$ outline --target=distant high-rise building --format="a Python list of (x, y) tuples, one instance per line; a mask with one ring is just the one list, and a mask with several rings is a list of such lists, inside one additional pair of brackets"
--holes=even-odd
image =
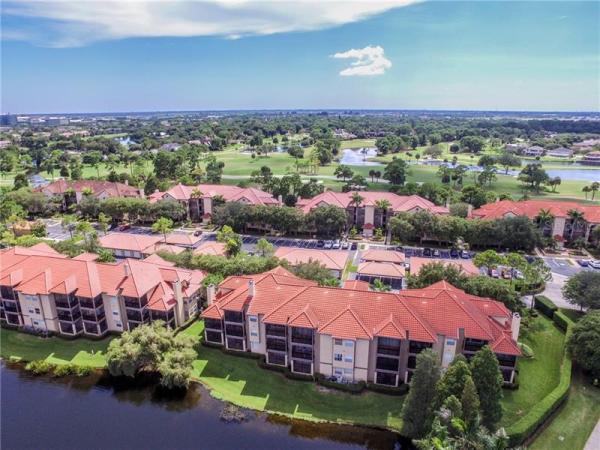
[(17, 124), (17, 116), (12, 114), (2, 114), (0, 117), (0, 125), (5, 126), (12, 126)]

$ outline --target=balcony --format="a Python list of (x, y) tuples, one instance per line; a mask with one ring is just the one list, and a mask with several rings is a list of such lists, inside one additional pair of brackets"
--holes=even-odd
[(286, 364), (286, 355), (283, 353), (271, 352), (267, 352), (267, 363), (270, 364), (285, 366)]
[(225, 311), (224, 314), (224, 318), (225, 322), (240, 323), (240, 324), (244, 322), (243, 314), (242, 312), (232, 311)]
[(145, 295), (140, 298), (134, 297), (123, 296), (123, 300), (126, 307), (131, 308), (135, 308), (139, 309), (144, 307), (147, 303), (147, 299), (146, 295)]
[(487, 345), (487, 341), (471, 339), (466, 338), (464, 344), (463, 351), (470, 352), (476, 352), (480, 350), (486, 345)]
[(306, 347), (294, 346), (296, 345), (292, 346), (292, 358), (296, 358), (306, 360), (312, 361), (313, 357), (312, 347)]
[(9, 324), (15, 325), (19, 325), (21, 324), (19, 315), (7, 312), (4, 314), (6, 315), (6, 319)]
[(98, 326), (96, 323), (84, 322), (84, 328), (86, 333), (91, 334), (98, 334)]
[(267, 336), (281, 337), (285, 338), (286, 336), (286, 327), (283, 325), (266, 324), (265, 327), (265, 331)]
[(239, 338), (227, 337), (227, 348), (230, 349), (235, 350), (239, 350), (243, 351), (245, 346), (244, 345), (244, 340)]
[(266, 345), (266, 349), (281, 352), (286, 352), (287, 348), (285, 340), (279, 339), (275, 339), (267, 337)]
[(377, 384), (391, 386), (397, 386), (397, 374), (392, 373), (380, 372), (376, 372), (375, 377), (375, 383)]
[(126, 311), (128, 321), (129, 320), (141, 322), (146, 322), (149, 318), (149, 312), (148, 310), (144, 310), (140, 311), (127, 308)]
[(0, 296), (4, 299), (10, 300), (14, 300), (15, 299), (15, 295), (13, 289), (7, 286), (0, 286)]
[(313, 330), (309, 328), (301, 328), (294, 327), (292, 330), (292, 334), (291, 339), (292, 343), (295, 343), (307, 345), (313, 345)]
[(399, 360), (396, 358), (377, 357), (376, 364), (376, 369), (381, 370), (393, 372), (398, 372), (399, 366)]
[(502, 367), (514, 368), (516, 365), (516, 360), (517, 360), (516, 356), (499, 354), (496, 354), (499, 364)]
[(409, 353), (413, 354), (417, 354), (426, 349), (432, 347), (431, 343), (420, 342), (416, 341), (410, 341), (409, 346)]
[(416, 356), (412, 355), (408, 357), (407, 366), (407, 368), (411, 369), (415, 369), (416, 367)]
[(206, 330), (206, 341), (209, 342), (213, 343), (222, 344), (223, 343), (222, 338), (222, 334), (223, 333), (214, 331), (208, 330)]
[(245, 337), (244, 336), (244, 330), (243, 326), (239, 325), (225, 324), (225, 329), (227, 336)]
[(217, 330), (221, 331), (222, 329), (222, 322), (221, 320), (211, 319), (204, 319), (205, 328), (208, 329)]
[(312, 363), (310, 362), (297, 360), (293, 360), (292, 363), (292, 371), (298, 373), (308, 374), (312, 374)]
[(71, 309), (79, 304), (77, 298), (71, 294), (67, 295), (61, 294), (54, 294), (54, 299), (56, 307), (66, 309)]
[(3, 303), (4, 310), (7, 312), (18, 313), (19, 313), (19, 307), (17, 303), (12, 301), (6, 301), (6, 299)]

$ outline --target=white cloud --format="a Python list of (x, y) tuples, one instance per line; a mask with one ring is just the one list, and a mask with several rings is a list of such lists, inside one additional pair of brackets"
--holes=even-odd
[(235, 38), (253, 35), (265, 35), (284, 32), (316, 30), (358, 21), (397, 7), (408, 5), (420, 0), (354, 1), (308, 0), (293, 1), (269, 0), (4, 0), (2, 16), (14, 16), (27, 19), (44, 19), (35, 21), (35, 32), (12, 27), (5, 21), (3, 39), (9, 39), (26, 32), (28, 41), (40, 45), (61, 47), (80, 46), (94, 41), (140, 37), (166, 37), (221, 36)]
[(385, 57), (384, 50), (381, 46), (368, 46), (361, 49), (351, 49), (347, 51), (335, 53), (332, 57), (338, 59), (356, 59), (351, 65), (340, 72), (340, 76), (366, 76), (383, 75), (387, 69), (392, 68), (392, 62)]

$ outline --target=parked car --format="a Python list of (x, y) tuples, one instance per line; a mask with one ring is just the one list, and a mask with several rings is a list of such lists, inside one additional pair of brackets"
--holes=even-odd
[(202, 234), (202, 230), (195, 230), (193, 234), (196, 237), (200, 236)]
[(423, 252), (423, 256), (426, 257), (431, 257), (432, 255), (432, 249), (430, 248), (424, 248)]
[(469, 259), (470, 257), (470, 253), (468, 251), (464, 250), (462, 250), (460, 255), (462, 259)]
[(129, 224), (125, 224), (121, 225), (118, 229), (120, 231), (125, 231), (130, 229), (131, 227), (131, 225)]
[(403, 246), (398, 246), (394, 249), (397, 251), (403, 252), (404, 251)]
[(341, 248), (345, 250), (349, 248), (349, 243), (347, 241), (343, 241), (341, 244)]
[(515, 269), (513, 273), (514, 278), (520, 280), (524, 279), (524, 276), (521, 271)]
[(440, 250), (438, 249), (434, 249), (432, 253), (433, 257), (439, 258), (440, 256)]
[(450, 252), (450, 257), (453, 258), (458, 258), (459, 256), (459, 251), (456, 249), (451, 249)]
[(590, 262), (589, 260), (584, 259), (580, 259), (576, 261), (580, 266), (584, 267), (588, 267)]
[(595, 269), (600, 269), (600, 260), (592, 260), (589, 262), (589, 266)]
[(357, 250), (358, 246), (356, 242), (353, 242), (350, 247), (351, 250)]
[(494, 278), (499, 278), (499, 274), (497, 270), (496, 269), (492, 269), (490, 275)]
[(341, 243), (339, 239), (335, 240), (332, 244), (332, 248), (335, 249), (340, 249), (341, 247)]
[(319, 248), (324, 247), (324, 241), (322, 240), (318, 240), (317, 243), (317, 247)]
[(324, 244), (323, 248), (326, 249), (332, 249), (333, 245), (333, 241), (329, 240), (328, 240), (324, 242)]

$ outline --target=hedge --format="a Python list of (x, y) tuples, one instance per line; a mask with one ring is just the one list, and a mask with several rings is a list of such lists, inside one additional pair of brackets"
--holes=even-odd
[(534, 307), (551, 319), (553, 318), (555, 312), (558, 311), (558, 307), (547, 297), (538, 294), (535, 298)]
[(565, 332), (567, 331), (568, 327), (572, 325), (573, 323), (570, 318), (567, 317), (564, 313), (559, 310), (557, 310), (554, 314), (552, 319), (555, 324), (562, 330)]
[(367, 389), (376, 392), (384, 394), (391, 395), (399, 396), (404, 395), (408, 392), (409, 388), (409, 384), (402, 384), (398, 387), (388, 386), (372, 383), (367, 383)]
[[(506, 429), (510, 446), (519, 446), (536, 432), (545, 422), (562, 404), (568, 398), (571, 379), (571, 375), (572, 363), (567, 353), (565, 345), (560, 371), (560, 376), (558, 385), (545, 397), (539, 402), (524, 416)], [(567, 319), (567, 332), (565, 338), (565, 344), (569, 337), (571, 321)]]
[(363, 392), (366, 387), (366, 383), (364, 381), (360, 381), (356, 383), (339, 383), (328, 379), (324, 375), (320, 374), (316, 374), (315, 377), (318, 384), (332, 389), (335, 389), (351, 393), (356, 394)]

